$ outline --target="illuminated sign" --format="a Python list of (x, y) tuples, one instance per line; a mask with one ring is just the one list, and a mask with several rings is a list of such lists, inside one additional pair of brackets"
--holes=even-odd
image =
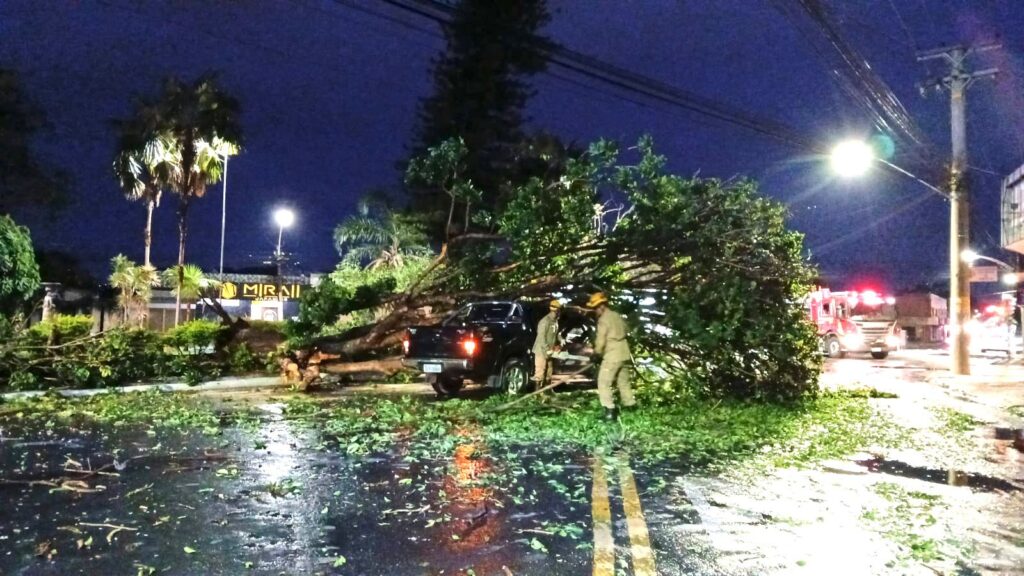
[(970, 282), (975, 283), (994, 283), (999, 281), (998, 267), (994, 266), (974, 266), (970, 268)]
[(297, 298), (301, 295), (302, 286), (298, 284), (246, 283), (237, 284), (230, 282), (226, 282), (221, 285), (220, 298), (225, 299), (270, 300), (285, 300)]

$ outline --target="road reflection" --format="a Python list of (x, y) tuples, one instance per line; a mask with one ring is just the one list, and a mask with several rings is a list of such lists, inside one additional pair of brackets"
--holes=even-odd
[[(481, 441), (473, 428), (461, 428), (455, 432), (460, 441), (454, 450), (448, 470), (441, 482), (439, 497), (443, 514), (452, 520), (445, 523), (439, 533), (441, 543), (447, 550), (472, 562), (472, 572), (478, 574), (502, 574), (513, 558), (500, 546), (494, 546), (494, 542), (503, 541), (506, 515), (503, 503), (490, 481), (496, 471), (496, 464), (487, 452), (486, 444)], [(468, 567), (457, 574), (468, 573)]]

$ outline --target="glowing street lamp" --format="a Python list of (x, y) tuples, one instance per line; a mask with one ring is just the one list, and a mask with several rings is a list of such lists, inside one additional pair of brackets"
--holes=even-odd
[(295, 218), (294, 212), (286, 208), (280, 208), (274, 212), (273, 217), (275, 222), (279, 227), (279, 233), (276, 253), (280, 258), (283, 233), (284, 228), (290, 227), (294, 224)]
[(860, 177), (867, 173), (876, 159), (873, 148), (867, 143), (859, 140), (846, 140), (835, 146), (830, 155), (830, 162), (832, 170), (839, 175), (846, 178)]
[(275, 254), (275, 258), (277, 265), (277, 275), (281, 276), (281, 266), (283, 258), (282, 245), (283, 229), (293, 226), (295, 219), (295, 215), (293, 211), (287, 208), (279, 208), (274, 212), (273, 217), (275, 222), (279, 228), (279, 233), (277, 243), (277, 248)]
[[(958, 375), (970, 374), (968, 342), (967, 334), (964, 328), (970, 317), (970, 300), (969, 269), (960, 248), (969, 242), (967, 226), (962, 221), (962, 203), (953, 200), (950, 204), (950, 279), (949, 326), (952, 336), (951, 357), (951, 371)], [(858, 177), (864, 175), (875, 162), (879, 163), (916, 181), (935, 193), (947, 199), (954, 195), (954, 191), (944, 191), (902, 168), (876, 155), (872, 146), (867, 142), (856, 140), (846, 140), (835, 146), (830, 155), (830, 167), (841, 177)]]

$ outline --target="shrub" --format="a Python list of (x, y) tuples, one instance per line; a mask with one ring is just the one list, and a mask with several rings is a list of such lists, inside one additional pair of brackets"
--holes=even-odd
[(164, 376), (168, 369), (168, 356), (165, 352), (159, 335), (149, 330), (133, 328), (131, 329), (116, 329), (108, 332), (87, 349), (90, 363), (99, 367), (100, 386), (115, 386)]
[(178, 325), (164, 334), (164, 341), (169, 347), (176, 348), (179, 352), (194, 355), (203, 353), (210, 349), (224, 328), (222, 324), (216, 321), (202, 319), (198, 319)]
[(0, 381), (6, 380), (8, 388), (23, 390), (56, 387), (80, 388), (114, 386), (162, 376), (168, 367), (159, 336), (150, 331), (138, 329), (116, 329), (92, 338), (69, 338), (58, 348), (46, 346), (47, 338), (55, 334), (81, 334), (81, 321), (66, 319), (48, 323), (42, 328), (37, 325), (16, 335), (10, 345), (0, 350)]
[(228, 370), (233, 374), (242, 374), (257, 371), (262, 367), (262, 363), (259, 357), (253, 353), (245, 342), (233, 347), (228, 351), (227, 362)]
[(58, 314), (46, 321), (35, 324), (28, 330), (27, 337), (39, 344), (58, 345), (80, 340), (90, 334), (93, 326), (93, 319), (86, 315), (62, 315)]
[(164, 343), (173, 350), (168, 362), (170, 374), (182, 377), (190, 386), (218, 376), (223, 371), (209, 352), (225, 328), (217, 321), (201, 319), (180, 324), (169, 331), (163, 337)]

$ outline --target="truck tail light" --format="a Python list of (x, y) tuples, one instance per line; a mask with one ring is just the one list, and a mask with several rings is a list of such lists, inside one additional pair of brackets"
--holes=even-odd
[(404, 355), (408, 355), (410, 350), (410, 340), (408, 336), (407, 336), (402, 339), (402, 343), (403, 353)]
[(461, 344), (463, 349), (468, 356), (473, 356), (477, 348), (477, 343), (474, 339), (470, 338), (462, 341)]

